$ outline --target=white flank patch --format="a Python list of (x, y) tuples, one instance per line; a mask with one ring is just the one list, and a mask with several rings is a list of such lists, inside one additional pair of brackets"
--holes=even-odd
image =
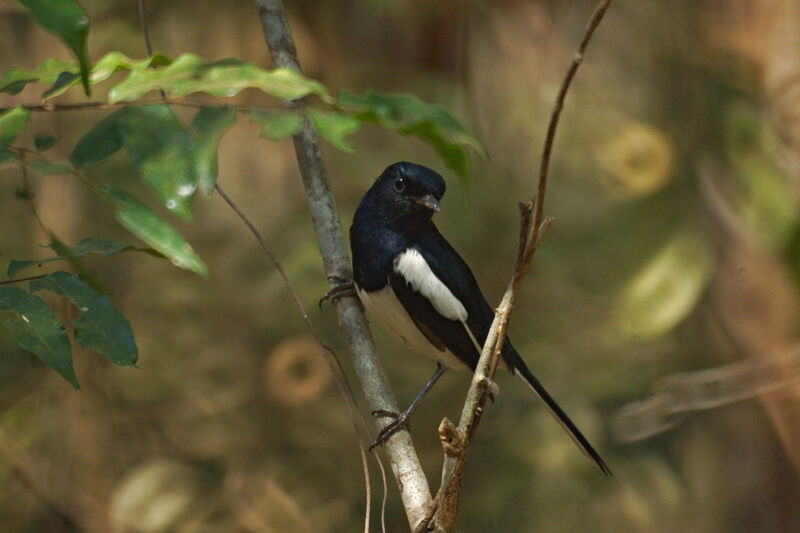
[(422, 255), (415, 248), (409, 248), (394, 259), (394, 271), (402, 276), (411, 286), (414, 290), (420, 293), (428, 299), (439, 314), (449, 319), (463, 322), (467, 320), (468, 314), (465, 308), (449, 289), (432, 271)]
[(402, 340), (409, 348), (418, 353), (437, 360), (447, 367), (455, 369), (466, 369), (466, 365), (457, 359), (449, 350), (441, 351), (428, 341), (416, 325), (395, 294), (390, 285), (383, 289), (369, 293), (361, 289), (357, 290), (358, 295), (370, 317), (386, 331)]

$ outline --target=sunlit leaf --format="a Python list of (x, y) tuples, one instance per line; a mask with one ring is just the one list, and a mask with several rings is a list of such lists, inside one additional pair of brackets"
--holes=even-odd
[(689, 230), (682, 230), (673, 236), (633, 277), (623, 290), (617, 303), (616, 312), (617, 319), (624, 332), (632, 336), (641, 337), (652, 337), (661, 335), (670, 331), (692, 311), (706, 287), (712, 273), (713, 257), (709, 243)]
[(260, 135), (270, 140), (277, 141), (290, 137), (295, 134), (301, 129), (303, 122), (303, 117), (295, 112), (287, 111), (268, 112), (256, 111), (252, 111), (248, 115), (251, 121), (260, 126)]
[[(32, 260), (12, 260), (9, 264), (7, 274), (10, 278), (31, 265), (63, 260), (68, 260), (67, 254), (71, 257), (80, 259), (88, 255), (100, 255), (108, 257), (116, 255), (120, 253), (132, 251), (143, 252), (156, 257), (163, 257), (161, 254), (150, 248), (139, 248), (126, 243), (105, 239), (97, 239), (87, 238), (80, 241), (75, 246), (60, 245), (69, 252), (63, 255), (58, 253), (55, 256), (42, 259)], [(55, 250), (54, 244), (49, 244), (48, 248)]]
[(76, 275), (64, 272), (56, 272), (43, 278), (31, 281), (30, 286), (31, 293), (43, 290), (49, 290), (65, 297), (72, 301), (81, 313), (77, 319), (71, 321), (75, 328), (74, 333), (76, 341), (85, 348), (96, 351), (115, 364), (122, 366), (134, 365), (138, 358), (138, 351), (129, 321), (116, 308), (108, 295), (100, 293)]
[(310, 122), (321, 136), (338, 149), (350, 153), (354, 151), (353, 147), (345, 141), (344, 137), (355, 132), (360, 128), (361, 121), (351, 116), (334, 112), (325, 112), (310, 108), (308, 112)]
[(78, 73), (78, 67), (77, 62), (71, 61), (62, 61), (54, 58), (50, 58), (45, 61), (35, 70), (30, 71), (16, 68), (8, 70), (4, 76), (0, 77), (0, 92), (4, 92), (16, 94), (22, 91), (27, 83), (37, 82), (46, 83), (54, 83), (63, 72), (68, 71)]
[(207, 276), (208, 269), (187, 241), (173, 228), (141, 202), (121, 190), (105, 185), (104, 190), (117, 209), (115, 215), (118, 221), (127, 229), (157, 251), (164, 255), (176, 266), (190, 270), (203, 276)]
[[(123, 70), (129, 70), (138, 65), (141, 68), (166, 65), (172, 63), (169, 58), (161, 54), (156, 54), (144, 60), (131, 59), (120, 52), (115, 51), (107, 54), (92, 66), (89, 76), (90, 85), (104, 81), (116, 72)], [(52, 86), (42, 95), (43, 101), (56, 96), (65, 92), (80, 80), (76, 63), (72, 69), (61, 73)], [(44, 82), (47, 80), (39, 80)]]
[(8, 144), (14, 141), (17, 137), (27, 126), (30, 115), (30, 110), (18, 106), (1, 113), (0, 114), (0, 146)]
[(218, 172), (217, 146), (222, 136), (236, 121), (237, 117), (235, 109), (228, 107), (217, 108), (209, 107), (200, 110), (195, 116), (192, 126), (193, 135), (192, 142), (192, 162), (198, 186), (203, 193), (207, 195), (213, 192)]
[(195, 92), (205, 92), (216, 96), (230, 97), (247, 88), (254, 88), (281, 99), (296, 99), (313, 93), (325, 99), (331, 100), (327, 89), (317, 81), (309, 79), (294, 71), (287, 69), (264, 70), (254, 65), (231, 59), (208, 63), (193, 54), (184, 54), (167, 67), (159, 69), (150, 69), (144, 64), (135, 65), (126, 79), (111, 89), (108, 100), (112, 103), (134, 100), (153, 90), (164, 90), (171, 98), (179, 98)]
[(60, 37), (65, 44), (70, 48), (79, 62), (81, 76), (86, 94), (90, 94), (88, 77), (89, 73), (89, 65), (86, 42), (89, 28), (89, 17), (79, 3), (75, 0), (20, 0), (31, 12), (39, 25), (48, 31)]
[(0, 286), (0, 309), (14, 311), (20, 318), (4, 320), (3, 324), (11, 333), (17, 343), (23, 348), (33, 353), (43, 362), (58, 372), (78, 390), (79, 386), (74, 370), (69, 340), (62, 325), (55, 317), (54, 313), (41, 299), (22, 290), (17, 287), (7, 286)]
[(448, 112), (440, 106), (424, 102), (412, 94), (386, 95), (370, 92), (360, 96), (341, 91), (337, 103), (342, 109), (351, 113), (361, 121), (372, 122), (405, 135), (415, 136), (429, 143), (443, 159), (446, 165), (456, 172), (464, 186), (468, 186), (469, 160), (465, 147), (470, 147), (485, 157), (485, 150), (480, 142), (472, 135)]

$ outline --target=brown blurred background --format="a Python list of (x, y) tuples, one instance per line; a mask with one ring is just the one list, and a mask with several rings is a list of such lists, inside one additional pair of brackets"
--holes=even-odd
[[(506, 373), (498, 378), (503, 393), (489, 409), (469, 458), (459, 523), (461, 532), (540, 532), (777, 532), (800, 531), (800, 390), (797, 338), (800, 259), (800, 4), (795, 0), (638, 1), (613, 3), (591, 46), (568, 100), (556, 144), (546, 212), (556, 217), (512, 318), (511, 335), (528, 363), (600, 450), (616, 474), (611, 480), (601, 477), (530, 394)], [(141, 354), (137, 369), (113, 367), (94, 353), (79, 353), (74, 364), (83, 388), (79, 393), (0, 332), (0, 527), (9, 532), (346, 532), (360, 530), (365, 500), (359, 457), (348, 415), (275, 270), (242, 225), (217, 196), (195, 202), (196, 222), (177, 225), (211, 267), (206, 281), (146, 255), (132, 254), (90, 261), (134, 327)], [(486, 143), (491, 159), (474, 162), (472, 186), (464, 192), (427, 145), (367, 126), (354, 137), (355, 155), (326, 150), (331, 183), (345, 225), (367, 187), (386, 165), (402, 159), (426, 164), (444, 173), (450, 186), (437, 224), (472, 267), (490, 301), (497, 302), (511, 274), (517, 227), (517, 202), (530, 196), (535, 186), (541, 143), (552, 103), (594, 1), (301, 1), (287, 3), (303, 68), (333, 89), (409, 92), (446, 106)], [(242, 118), (220, 145), (220, 182), (268, 237), (322, 333), (354, 380), (333, 310), (314, 307), (326, 285), (290, 144), (257, 139), (257, 128)], [(148, 14), (154, 48), (174, 57), (188, 50), (209, 59), (236, 56), (268, 67), (268, 56), (253, 4), (194, 1), (150, 2)], [(68, 244), (87, 236), (133, 241), (82, 185), (67, 175), (34, 178), (37, 205), (46, 223)], [(40, 30), (16, 2), (0, 2), (0, 69), (36, 66), (48, 57), (70, 58), (64, 46)], [(19, 186), (19, 170), (0, 169), (0, 269), (11, 259), (44, 257), (46, 240), (14, 193)], [(89, 44), (93, 60), (116, 48), (135, 58), (145, 56), (135, 2), (83, 0), (92, 20)], [(413, 423), (413, 435), (430, 480), (438, 482), (442, 453), (434, 430), (442, 416), (458, 417), (469, 376), (450, 372), (423, 404)], [(433, 368), (378, 330), (374, 333), (401, 405), (411, 400)], [(102, 112), (35, 113), (27, 135), (50, 132), (60, 136), (51, 158), (62, 159)], [(90, 172), (148, 198), (121, 155)], [(388, 531), (408, 529), (393, 481), (389, 484)], [(37, 102), (40, 86), (0, 99), (0, 105)], [(261, 94), (244, 93), (240, 103), (262, 103)], [(81, 101), (78, 89), (59, 101)]]

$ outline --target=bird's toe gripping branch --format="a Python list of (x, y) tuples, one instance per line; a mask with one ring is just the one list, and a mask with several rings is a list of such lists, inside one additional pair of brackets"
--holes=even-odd
[(376, 447), (382, 445), (393, 435), (402, 428), (410, 428), (410, 419), (412, 411), (409, 409), (399, 414), (390, 411), (382, 410), (376, 410), (372, 411), (372, 415), (376, 417), (388, 417), (394, 420), (382, 428), (376, 440), (370, 445), (369, 449), (370, 451)]
[(345, 297), (356, 296), (356, 290), (353, 281), (342, 278), (332, 276), (328, 279), (333, 285), (331, 289), (319, 300), (318, 305), (321, 309), (325, 301), (330, 300), (333, 304), (340, 298)]

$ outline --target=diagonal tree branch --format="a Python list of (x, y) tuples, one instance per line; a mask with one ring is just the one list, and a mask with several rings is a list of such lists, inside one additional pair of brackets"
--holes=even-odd
[[(296, 155), (310, 210), (324, 267), (333, 288), (352, 280), (350, 262), (334, 200), (328, 185), (317, 133), (306, 119), (301, 130), (293, 138)], [(385, 373), (378, 360), (373, 341), (361, 305), (354, 296), (337, 298), (335, 302), (340, 325), (347, 339), (361, 385), (371, 410), (399, 411)], [(391, 437), (385, 446), (400, 492), (409, 523), (413, 529), (424, 520), (431, 503), (430, 490), (408, 431), (403, 429)], [(263, 30), (274, 66), (300, 70), (295, 48), (281, 0), (255, 0)], [(305, 105), (305, 99), (288, 103), (290, 107), (302, 109)]]

